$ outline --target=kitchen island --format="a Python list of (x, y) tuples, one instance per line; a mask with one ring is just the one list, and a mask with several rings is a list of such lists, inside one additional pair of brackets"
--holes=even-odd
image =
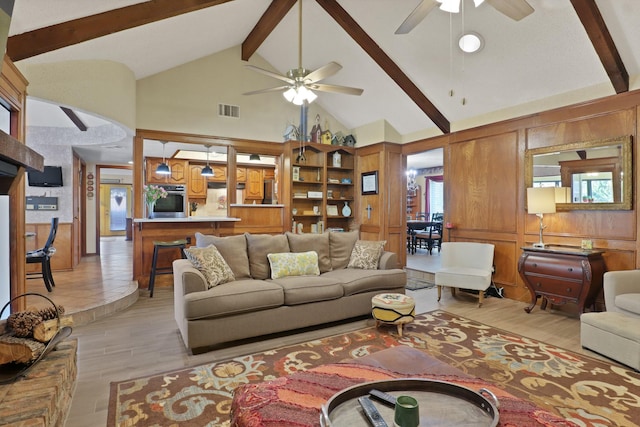
[[(195, 233), (199, 232), (207, 235), (226, 236), (242, 234), (246, 232), (257, 234), (278, 234), (284, 232), (283, 215), (284, 205), (236, 204), (228, 206), (229, 216), (193, 216), (182, 218), (133, 218), (133, 280), (137, 280), (140, 288), (147, 289), (152, 262), (154, 245), (153, 241), (170, 241), (182, 239), (187, 239), (187, 246), (195, 245)], [(179, 249), (159, 251), (157, 267), (170, 267), (173, 260), (181, 257)], [(171, 275), (156, 276), (155, 289), (172, 286), (173, 282)]]

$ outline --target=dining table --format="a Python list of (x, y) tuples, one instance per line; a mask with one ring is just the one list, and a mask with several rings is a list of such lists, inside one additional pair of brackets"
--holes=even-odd
[[(407, 220), (407, 249), (410, 254), (415, 254), (417, 247), (417, 243), (418, 239), (417, 234), (421, 232), (430, 233), (434, 227), (438, 227), (440, 231), (440, 235), (439, 238), (441, 239), (441, 229), (442, 222), (437, 221), (415, 220)], [(427, 241), (427, 248), (430, 254), (434, 246), (433, 240), (430, 237)]]

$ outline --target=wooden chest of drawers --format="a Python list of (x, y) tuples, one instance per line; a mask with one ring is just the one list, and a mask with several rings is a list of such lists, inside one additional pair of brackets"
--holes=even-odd
[(606, 269), (602, 255), (603, 251), (555, 247), (545, 248), (525, 247), (518, 263), (518, 270), (521, 277), (527, 286), (531, 294), (531, 305), (524, 310), (529, 313), (536, 304), (538, 298), (542, 297), (541, 309), (545, 309), (548, 301), (557, 305), (570, 303), (577, 303), (580, 313), (584, 312), (584, 307), (593, 305), (602, 287), (603, 276)]

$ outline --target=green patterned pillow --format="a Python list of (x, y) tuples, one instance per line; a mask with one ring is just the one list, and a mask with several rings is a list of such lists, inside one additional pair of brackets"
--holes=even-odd
[(317, 252), (312, 251), (307, 252), (291, 253), (273, 253), (267, 255), (270, 264), (271, 272), (271, 278), (275, 279), (283, 277), (292, 276), (319, 275), (318, 256)]
[(236, 280), (233, 272), (224, 259), (218, 250), (213, 244), (204, 248), (191, 247), (184, 250), (186, 256), (191, 262), (205, 277), (207, 281), (209, 290), (217, 285)]
[(347, 268), (368, 269), (378, 269), (379, 260), (384, 248), (386, 241), (374, 241), (358, 240), (354, 245)]

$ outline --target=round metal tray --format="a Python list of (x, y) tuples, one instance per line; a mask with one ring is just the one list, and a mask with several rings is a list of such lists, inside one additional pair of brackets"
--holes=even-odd
[[(358, 397), (367, 396), (371, 389), (377, 389), (395, 396), (408, 395), (417, 399), (419, 403), (420, 417), (420, 426), (424, 426), (491, 427), (497, 426), (499, 421), (498, 404), (497, 398), (488, 390), (483, 388), (477, 391), (448, 382), (424, 379), (398, 379), (392, 380), (368, 382), (347, 388), (332, 396), (322, 408), (320, 419), (321, 427), (346, 427), (369, 426), (367, 419), (357, 400)], [(394, 409), (372, 398), (375, 406), (389, 426), (393, 425)], [(485, 394), (490, 396), (491, 400), (485, 398)]]

